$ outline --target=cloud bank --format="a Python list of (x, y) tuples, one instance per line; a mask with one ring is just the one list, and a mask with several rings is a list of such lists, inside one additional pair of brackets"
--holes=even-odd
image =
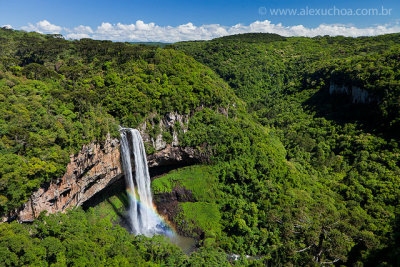
[(359, 28), (351, 25), (335, 24), (322, 24), (317, 27), (313, 28), (306, 27), (302, 25), (285, 26), (280, 23), (275, 24), (268, 20), (262, 21), (255, 21), (249, 25), (237, 24), (233, 26), (225, 26), (218, 24), (212, 24), (197, 26), (190, 22), (179, 26), (160, 26), (154, 23), (146, 23), (140, 20), (133, 24), (123, 24), (121, 23), (113, 24), (105, 22), (93, 29), (89, 26), (81, 25), (74, 28), (66, 28), (53, 24), (46, 20), (42, 20), (34, 24), (30, 23), (26, 26), (21, 27), (22, 30), (29, 31), (34, 31), (44, 33), (49, 33), (62, 34), (68, 39), (76, 39), (87, 38), (118, 41), (151, 41), (172, 42), (192, 40), (208, 40), (223, 36), (242, 33), (252, 33), (256, 32), (269, 33), (275, 33), (284, 36), (302, 36), (311, 37), (321, 35), (328, 35), (335, 36), (339, 35), (356, 37), (357, 36), (370, 36), (383, 34), (400, 32), (400, 23), (379, 25), (363, 28)]
[(26, 26), (21, 27), (22, 30), (29, 31), (33, 31), (41, 33), (49, 33), (58, 34), (62, 32), (63, 28), (59, 26), (52, 24), (48, 21), (47, 20), (44, 20), (37, 22), (35, 25), (30, 23)]

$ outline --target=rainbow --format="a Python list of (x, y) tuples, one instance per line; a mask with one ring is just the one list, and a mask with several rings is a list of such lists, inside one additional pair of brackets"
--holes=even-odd
[(141, 208), (145, 209), (146, 210), (159, 221), (158, 227), (162, 229), (162, 234), (170, 238), (174, 237), (178, 234), (177, 233), (171, 222), (170, 222), (165, 218), (158, 214), (158, 213), (154, 204), (152, 205), (154, 206), (149, 206), (142, 202), (141, 202), (139, 197), (138, 196), (137, 192), (132, 191), (131, 187), (126, 189), (126, 190), (128, 197), (136, 200), (136, 204)]

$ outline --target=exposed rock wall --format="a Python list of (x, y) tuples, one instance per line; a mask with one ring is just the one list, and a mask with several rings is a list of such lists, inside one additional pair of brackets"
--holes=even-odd
[[(182, 130), (184, 134), (187, 131), (186, 126), (189, 121), (189, 115), (181, 115), (175, 112), (170, 112), (156, 124), (152, 124), (150, 125), (149, 121), (152, 120), (155, 115), (149, 117), (149, 120), (142, 124), (139, 130), (140, 130), (143, 139), (145, 143), (151, 143), (156, 151), (162, 150), (168, 146), (167, 142), (163, 138), (163, 132), (167, 131), (171, 133), (172, 137), (172, 143), (170, 144), (172, 147), (176, 147), (179, 145), (178, 136), (177, 130), (175, 126), (178, 122), (181, 127), (181, 131)], [(156, 127), (160, 130), (160, 134), (153, 138), (149, 135), (149, 128), (153, 128)]]
[(358, 87), (353, 86), (352, 89), (352, 102), (355, 103), (368, 103), (373, 102), (373, 100), (369, 95), (367, 91), (362, 89)]
[(344, 94), (349, 95), (351, 91), (350, 92), (350, 88), (344, 85), (340, 85), (332, 83), (330, 85), (329, 92), (331, 95), (336, 94)]
[[(31, 221), (37, 217), (41, 212), (46, 210), (50, 213), (63, 212), (70, 208), (82, 205), (86, 201), (97, 193), (123, 177), (123, 173), (120, 160), (120, 145), (118, 139), (112, 139), (109, 135), (103, 145), (93, 143), (83, 146), (80, 152), (75, 155), (70, 155), (70, 162), (67, 167), (66, 172), (64, 176), (38, 189), (21, 208), (9, 216), (2, 218), (2, 221), (16, 219), (21, 222)], [(196, 163), (200, 157), (196, 150), (192, 148), (184, 148), (179, 146), (176, 130), (171, 128), (178, 122), (187, 124), (189, 118), (175, 113), (170, 113), (160, 121), (161, 133), (155, 139), (150, 137), (146, 130), (146, 123), (139, 128), (145, 142), (153, 144), (156, 152), (148, 156), (148, 167), (154, 167)], [(173, 138), (172, 143), (168, 144), (162, 140), (162, 131), (168, 130), (173, 133)]]
[(81, 205), (93, 195), (123, 176), (120, 162), (119, 141), (108, 137), (103, 147), (94, 143), (84, 146), (78, 154), (70, 156), (70, 162), (67, 166), (66, 172), (63, 177), (40, 188), (32, 194), (28, 202), (18, 211), (16, 216), (19, 221), (31, 221), (43, 211), (47, 210), (50, 213), (64, 211), (69, 208)]
[(367, 91), (356, 86), (349, 86), (334, 84), (336, 83), (331, 83), (330, 86), (329, 91), (330, 95), (337, 94), (342, 94), (351, 96), (352, 102), (353, 103), (361, 103), (365, 104), (373, 102), (376, 102), (376, 100), (373, 96), (372, 98)]

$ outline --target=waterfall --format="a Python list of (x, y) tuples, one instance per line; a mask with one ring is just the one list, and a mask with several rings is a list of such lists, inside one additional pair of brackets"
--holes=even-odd
[[(153, 205), (150, 184), (150, 178), (145, 150), (142, 138), (138, 130), (129, 128), (121, 128), (121, 155), (128, 195), (129, 201), (128, 217), (131, 230), (135, 235), (141, 235), (152, 236), (156, 234), (168, 234), (169, 230), (168, 227), (158, 215)], [(135, 179), (133, 179), (133, 172), (131, 159), (133, 155), (134, 161)]]

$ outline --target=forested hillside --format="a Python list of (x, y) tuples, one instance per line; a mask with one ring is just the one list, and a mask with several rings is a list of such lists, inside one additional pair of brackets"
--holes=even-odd
[[(174, 45), (175, 49), (183, 51), (216, 71), (247, 104), (247, 109), (259, 123), (274, 129), (286, 148), (289, 163), (306, 172), (310, 181), (320, 183), (320, 193), (328, 190), (331, 202), (325, 197), (315, 202), (319, 210), (310, 211), (310, 203), (300, 205), (281, 197), (281, 201), (299, 209), (291, 219), (277, 216), (275, 229), (285, 229), (281, 234), (285, 237), (280, 244), (292, 259), (312, 257), (314, 260), (325, 253), (348, 264), (360, 261), (374, 265), (384, 262), (395, 265), (399, 264), (398, 235), (400, 180), (399, 134), (400, 72), (398, 61), (400, 54), (400, 35), (396, 34), (373, 37), (350, 38), (340, 37), (288, 38), (281, 40), (267, 34), (249, 35), (245, 34), (203, 42), (187, 42)], [(371, 95), (374, 101), (364, 104), (353, 104), (348, 95), (329, 95), (330, 84), (360, 87)], [(333, 248), (324, 247), (324, 242), (335, 242), (336, 253)], [(309, 217), (304, 209), (319, 217)], [(239, 232), (232, 232), (233, 237), (239, 238)], [(313, 191), (310, 196), (315, 200), (317, 193)], [(247, 244), (251, 244), (252, 238), (247, 235)], [(304, 234), (308, 236), (300, 242), (299, 238)], [(335, 211), (331, 208), (341, 206)]]
[[(117, 126), (135, 127), (148, 120), (158, 120), (171, 111), (190, 116), (186, 133), (180, 130), (181, 125), (176, 125), (180, 146), (194, 148), (204, 155), (204, 161), (199, 165), (176, 170), (153, 181), (152, 188), (155, 195), (183, 189), (191, 193), (190, 201), (179, 203), (177, 216), (171, 221), (179, 232), (198, 239), (197, 250), (189, 256), (160, 236), (149, 238), (132, 236), (115, 219), (123, 207), (124, 190), (85, 212), (79, 209), (64, 214), (42, 215), (31, 224), (5, 223), (0, 224), (0, 261), (9, 266), (31, 265), (80, 266), (130, 266), (134, 264), (172, 266), (248, 265), (257, 266), (340, 264), (399, 265), (400, 176), (399, 119), (400, 98), (399, 78), (400, 34), (365, 38), (323, 37), (309, 38), (285, 38), (278, 35), (258, 34), (229, 36), (210, 41), (178, 43), (164, 48), (146, 45), (89, 40), (68, 41), (59, 36), (0, 29), (0, 214), (10, 214), (27, 200), (32, 192), (42, 185), (63, 175), (70, 153), (76, 153), (84, 143), (102, 142), (108, 133), (118, 138)], [(367, 91), (373, 101), (363, 104), (353, 104), (349, 94), (329, 94), (330, 84), (350, 87), (355, 86)], [(241, 255), (238, 261), (227, 261), (232, 253)], [(148, 144), (146, 153), (154, 153), (153, 147)], [(159, 129), (153, 128), (149, 134), (154, 136)]]
[[(271, 140), (272, 144), (262, 144), (268, 150), (259, 152), (265, 155), (262, 160), (277, 161), (268, 167), (270, 172), (285, 176), (287, 171), (279, 142), (263, 127), (254, 123), (244, 110), (242, 101), (238, 99), (228, 85), (212, 71), (181, 52), (148, 46), (88, 40), (67, 41), (55, 35), (45, 35), (1, 29), (1, 87), (2, 93), (1, 112), (1, 214), (10, 214), (28, 199), (31, 193), (41, 185), (63, 174), (69, 155), (79, 150), (82, 144), (102, 141), (108, 133), (118, 137), (117, 126), (134, 127), (145, 121), (151, 113), (153, 121), (172, 111), (190, 115), (192, 119), (187, 134), (179, 133), (182, 146), (197, 147), (207, 156), (211, 169), (219, 162), (229, 162), (239, 155), (252, 157), (253, 148), (265, 140)], [(112, 265), (117, 262), (134, 264), (137, 260), (159, 263), (171, 262), (180, 251), (168, 252), (163, 259), (153, 251), (149, 257), (144, 255), (145, 240), (131, 236), (128, 240), (113, 241), (111, 231), (127, 231), (114, 225), (101, 237), (90, 234), (105, 221), (88, 214), (84, 215), (78, 211), (62, 217), (41, 216), (32, 225), (2, 224), (0, 238), (2, 262), (10, 266), (42, 263), (73, 264), (99, 264)], [(226, 253), (219, 252), (219, 245), (210, 245), (189, 257), (184, 256), (180, 261), (181, 265), (199, 262), (227, 262)], [(124, 249), (128, 254), (141, 252), (132, 256), (116, 253), (114, 249), (99, 251), (99, 247), (108, 246), (116, 247), (122, 243), (139, 244), (139, 247), (130, 245)], [(216, 199), (207, 199), (217, 212), (221, 204)], [(151, 251), (163, 245), (156, 239), (149, 244)], [(202, 203), (193, 205), (194, 210), (206, 211)], [(220, 242), (222, 232), (217, 232), (215, 238)], [(37, 230), (40, 225), (46, 225), (43, 233)], [(150, 146), (147, 153), (153, 153)], [(68, 228), (59, 229), (62, 224)], [(218, 187), (218, 181), (213, 186)]]
[(146, 119), (149, 114), (154, 113), (161, 115), (173, 111), (185, 114), (200, 106), (209, 107), (225, 107), (234, 97), (225, 84), (213, 72), (181, 53), (171, 50), (164, 50), (149, 46), (86, 40), (72, 42), (61, 39), (56, 36), (0, 29), (0, 43), (1, 133), (1, 163), (0, 214), (12, 211), (26, 201), (29, 194), (41, 184), (61, 176), (69, 159), (69, 154), (80, 149), (83, 144), (104, 139), (109, 131), (116, 137), (118, 124), (128, 127), (135, 127)]

